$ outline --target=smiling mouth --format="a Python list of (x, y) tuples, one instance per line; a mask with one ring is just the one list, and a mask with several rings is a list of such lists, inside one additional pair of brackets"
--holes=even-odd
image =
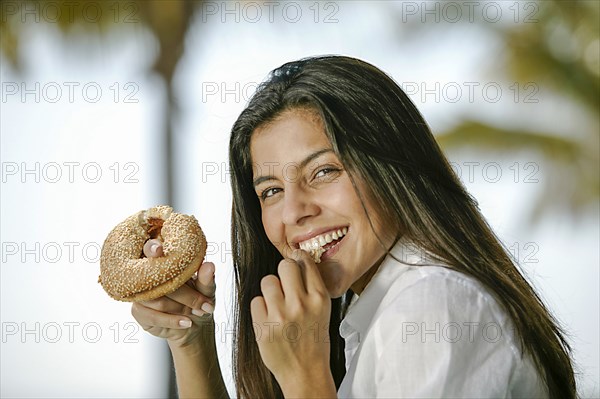
[(308, 240), (299, 243), (299, 248), (310, 253), (315, 263), (320, 263), (321, 257), (324, 253), (338, 244), (348, 232), (348, 228), (346, 227), (340, 229), (334, 230), (328, 232), (314, 237)]

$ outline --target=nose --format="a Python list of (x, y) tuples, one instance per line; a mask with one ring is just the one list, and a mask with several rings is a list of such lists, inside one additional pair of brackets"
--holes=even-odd
[(305, 189), (291, 185), (289, 186), (284, 194), (284, 201), (282, 213), (282, 220), (285, 225), (298, 225), (303, 223), (309, 217), (317, 215), (320, 209), (315, 200), (314, 196)]

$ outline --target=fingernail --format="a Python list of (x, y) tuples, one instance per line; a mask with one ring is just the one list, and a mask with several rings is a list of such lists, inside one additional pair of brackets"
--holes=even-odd
[(207, 313), (212, 314), (214, 311), (214, 306), (211, 304), (207, 302), (206, 302), (202, 304), (201, 309), (205, 311)]
[(189, 320), (183, 320), (183, 319), (179, 321), (179, 325), (182, 327), (188, 328), (192, 326), (192, 322)]
[(211, 265), (211, 267), (209, 269), (212, 274), (216, 273), (215, 272), (215, 269), (214, 264), (210, 263)]
[(206, 313), (203, 311), (195, 309), (192, 309), (191, 313), (197, 316), (204, 316)]

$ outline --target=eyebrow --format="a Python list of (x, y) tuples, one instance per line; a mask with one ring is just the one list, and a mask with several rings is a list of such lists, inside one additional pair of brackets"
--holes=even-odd
[[(302, 160), (299, 165), (299, 169), (304, 169), (309, 163), (323, 154), (334, 151), (330, 148), (325, 148), (312, 153)], [(272, 180), (276, 180), (275, 176), (271, 175), (267, 175), (261, 176), (253, 180), (253, 186), (255, 187), (265, 181)]]

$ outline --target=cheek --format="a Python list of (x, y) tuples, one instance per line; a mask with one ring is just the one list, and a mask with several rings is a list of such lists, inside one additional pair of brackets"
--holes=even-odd
[(329, 195), (327, 200), (330, 208), (338, 210), (339, 213), (348, 218), (351, 219), (351, 223), (355, 225), (362, 225), (362, 221), (366, 216), (360, 200), (349, 180), (347, 181), (340, 181), (336, 190)]
[(346, 176), (342, 176), (335, 181), (330, 183), (325, 190), (322, 190), (321, 201), (323, 205), (327, 204), (327, 206), (336, 209), (348, 211), (356, 208), (357, 204), (360, 208), (360, 202), (348, 177)]

